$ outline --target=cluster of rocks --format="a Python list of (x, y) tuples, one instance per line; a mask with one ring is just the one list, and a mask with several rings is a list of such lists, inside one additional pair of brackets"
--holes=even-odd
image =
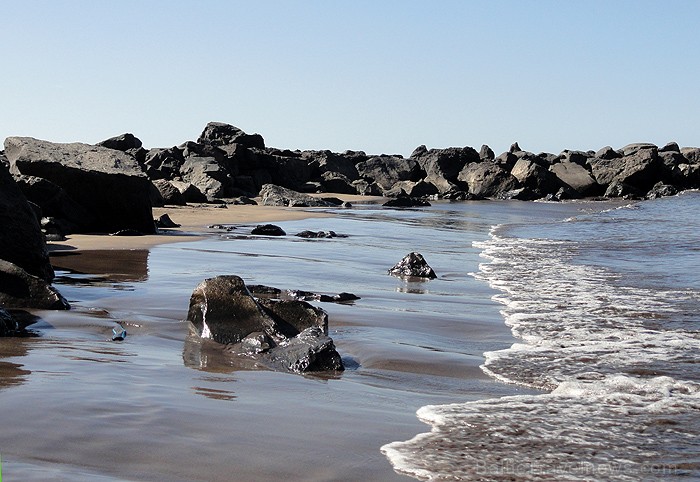
[(514, 143), (509, 150), (497, 156), (486, 144), (478, 151), (471, 147), (432, 149), (420, 145), (407, 159), (400, 155), (369, 155), (361, 151), (346, 152), (286, 150), (268, 147), (260, 134), (248, 134), (233, 125), (213, 122), (207, 125), (197, 140), (166, 148), (145, 149), (140, 140), (131, 134), (124, 134), (93, 145), (77, 143), (60, 144), (23, 137), (8, 137), (0, 161), (7, 165), (20, 188), (39, 213), (44, 233), (137, 231), (143, 233), (155, 233), (150, 207), (191, 203), (250, 204), (258, 195), (264, 205), (311, 207), (336, 207), (343, 204), (338, 198), (311, 196), (317, 193), (377, 195), (393, 198), (388, 205), (399, 207), (425, 205), (425, 199), (469, 200), (495, 198), (530, 200), (544, 198), (555, 200), (603, 196), (607, 197), (650, 198), (675, 194), (680, 190), (700, 187), (700, 148), (681, 148), (674, 142), (660, 148), (652, 144), (632, 144), (619, 149), (605, 147), (596, 151), (566, 150), (559, 154), (527, 152)]
[(252, 357), (269, 366), (300, 373), (317, 371), (344, 370), (343, 362), (328, 334), (328, 317), (325, 311), (296, 297), (288, 298), (276, 297), (283, 291), (263, 286), (256, 286), (257, 298), (253, 295), (239, 276), (227, 275), (204, 280), (194, 290), (190, 300), (188, 319), (198, 336), (228, 345), (228, 351), (237, 355)]

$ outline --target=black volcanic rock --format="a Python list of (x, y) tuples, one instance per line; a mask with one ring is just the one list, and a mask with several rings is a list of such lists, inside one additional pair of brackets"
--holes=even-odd
[(395, 276), (406, 277), (425, 278), (432, 279), (437, 277), (433, 269), (428, 264), (422, 255), (416, 252), (412, 252), (407, 255), (398, 263), (389, 269), (388, 273)]
[(263, 137), (259, 134), (248, 134), (236, 127), (229, 124), (218, 122), (209, 122), (197, 140), (197, 143), (204, 144), (210, 144), (214, 146), (221, 146), (233, 144), (239, 144), (246, 147), (252, 148), (265, 149), (265, 145)]

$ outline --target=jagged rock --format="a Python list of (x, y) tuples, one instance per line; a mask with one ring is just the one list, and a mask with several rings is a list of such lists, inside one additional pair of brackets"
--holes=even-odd
[(54, 278), (54, 272), (51, 266), (46, 245), (37, 216), (24, 195), (13, 179), (5, 165), (0, 163), (0, 259), (6, 260), (19, 266), (29, 273), (49, 282)]
[(463, 170), (465, 166), (471, 163), (477, 163), (481, 161), (479, 154), (472, 147), (465, 147), (461, 148), (454, 147), (443, 149), (431, 149), (415, 158), (426, 174), (424, 180), (434, 185), (441, 194), (462, 189), (466, 187), (459, 178), (459, 174)]
[(176, 180), (180, 178), (180, 169), (185, 161), (182, 151), (176, 147), (170, 147), (172, 148), (150, 149), (141, 165), (150, 180), (162, 179), (171, 180)]
[(426, 278), (432, 279), (437, 277), (433, 269), (430, 267), (421, 254), (414, 252), (412, 252), (407, 255), (398, 263), (389, 269), (388, 273), (396, 276)]
[(679, 145), (675, 142), (670, 142), (663, 146), (664, 147), (658, 149), (658, 153), (665, 152), (673, 152), (681, 154), (680, 153), (680, 149)]
[(606, 189), (604, 196), (610, 198), (614, 198), (616, 197), (630, 199), (637, 199), (642, 196), (642, 192), (634, 186), (631, 186), (618, 180), (615, 180), (610, 183)]
[(194, 203), (206, 203), (208, 200), (207, 196), (204, 195), (197, 186), (187, 182), (177, 181), (169, 181), (180, 193), (185, 202)]
[(686, 147), (681, 149), (681, 153), (687, 161), (691, 164), (700, 164), (700, 148), (694, 147)]
[(197, 286), (191, 296), (188, 318), (197, 335), (220, 343), (234, 344), (228, 348), (230, 352), (255, 357), (266, 364), (298, 373), (327, 370), (343, 370), (342, 361), (332, 341), (327, 335), (327, 314), (322, 310), (300, 301), (255, 300), (241, 278), (236, 276), (219, 276), (204, 281)]
[(331, 207), (335, 206), (334, 204), (319, 198), (307, 195), (279, 186), (271, 184), (264, 184), (259, 194), (261, 198), (261, 205), (272, 206), (307, 207)]
[[(586, 165), (589, 158), (594, 157), (588, 152), (581, 151), (575, 150), (564, 150), (558, 157), (560, 162), (568, 162), (576, 164), (582, 166)], [(549, 163), (552, 164), (552, 162)]]
[(352, 183), (356, 190), (358, 194), (368, 196), (382, 196), (382, 189), (375, 181), (369, 182), (366, 180), (362, 179), (355, 181)]
[(142, 142), (131, 133), (127, 133), (113, 137), (104, 141), (97, 143), (98, 146), (104, 147), (125, 152), (133, 149), (134, 150), (142, 147)]
[(183, 180), (193, 185), (208, 199), (225, 197), (230, 190), (228, 188), (233, 182), (231, 175), (214, 157), (200, 157), (192, 156), (187, 158), (180, 168), (180, 173)]
[(157, 189), (163, 201), (163, 205), (186, 205), (186, 200), (181, 191), (170, 181), (163, 179), (158, 179), (151, 182), (156, 189)]
[(350, 183), (360, 178), (356, 164), (366, 160), (367, 156), (363, 153), (358, 153), (350, 151), (346, 154), (340, 154), (326, 150), (322, 151), (305, 151), (301, 153), (302, 160), (305, 160), (311, 170), (311, 176), (316, 178), (323, 177), (323, 173), (337, 173), (345, 177)]
[(609, 185), (614, 182), (628, 185), (640, 191), (647, 192), (662, 176), (663, 165), (660, 160), (655, 146), (644, 144), (624, 147), (621, 151), (631, 153), (621, 158), (608, 160), (595, 158), (589, 160), (593, 176), (600, 185)]
[(70, 306), (64, 297), (44, 280), (29, 273), (20, 267), (8, 261), (0, 259), (0, 307), (9, 308), (25, 308), (59, 310), (68, 310)]
[(417, 161), (413, 159), (407, 159), (397, 156), (377, 156), (357, 164), (357, 171), (367, 182), (379, 185), (382, 190), (390, 190), (398, 181), (418, 181), (424, 176), (424, 172), (420, 168)]
[(517, 179), (495, 162), (487, 161), (476, 163), (470, 163), (460, 172), (458, 177), (460, 181), (465, 182), (468, 188), (468, 192), (481, 197), (492, 197), (516, 188), (519, 185)]
[(411, 181), (398, 181), (391, 189), (384, 192), (384, 196), (389, 197), (410, 196), (408, 197), (418, 198), (431, 196), (439, 193), (438, 189), (431, 183), (422, 180), (417, 182)]
[(618, 149), (618, 153), (623, 157), (630, 156), (636, 154), (640, 151), (645, 150), (652, 150), (658, 153), (658, 149), (656, 145), (649, 143), (632, 143)]
[(227, 123), (215, 122), (209, 122), (206, 126), (202, 133), (198, 138), (197, 143), (204, 144), (210, 144), (214, 146), (223, 146), (233, 144), (239, 144), (245, 147), (250, 148), (265, 149), (265, 145), (263, 137), (258, 134), (247, 134), (240, 129)]
[(531, 201), (537, 199), (539, 199), (543, 197), (542, 193), (527, 187), (522, 187), (516, 189), (510, 190), (499, 194), (497, 198), (508, 200)]
[(402, 190), (402, 194), (400, 194), (395, 198), (388, 201), (382, 204), (383, 207), (401, 208), (420, 207), (426, 207), (431, 206), (430, 202), (423, 199), (409, 196), (404, 192)]
[(278, 226), (271, 224), (267, 224), (263, 225), (259, 225), (252, 229), (251, 234), (255, 235), (276, 236), (285, 236), (286, 232)]
[(660, 181), (656, 184), (653, 187), (646, 195), (646, 199), (656, 199), (662, 197), (669, 196), (673, 196), (678, 194), (678, 190), (675, 186), (666, 184)]
[(495, 159), (495, 154), (494, 152), (488, 145), (484, 144), (481, 148), (479, 152), (479, 156), (482, 161), (487, 161), (485, 160), (491, 161)]
[(607, 160), (616, 159), (622, 157), (621, 155), (610, 146), (605, 146), (597, 151), (594, 156), (594, 158)]
[(589, 171), (578, 162), (566, 161), (554, 164), (549, 168), (552, 173), (556, 175), (560, 182), (572, 188), (582, 196), (588, 196), (595, 195), (599, 189), (599, 185), (591, 175)]
[(305, 230), (298, 233), (294, 236), (310, 239), (325, 238), (334, 238), (339, 237), (338, 234), (333, 231), (315, 231)]
[(510, 174), (517, 179), (521, 186), (528, 188), (543, 195), (556, 192), (561, 186), (561, 184), (556, 176), (546, 168), (529, 159), (521, 158), (516, 163)]
[(79, 226), (79, 232), (110, 232), (122, 229), (134, 229), (147, 233), (155, 233), (153, 222), (149, 192), (150, 183), (133, 157), (116, 150), (79, 143), (67, 144), (57, 144), (25, 137), (10, 137), (5, 140), (5, 152), (14, 172), (46, 179), (61, 187), (67, 195), (93, 216)]
[(324, 192), (344, 194), (357, 194), (357, 190), (350, 179), (349, 179), (343, 174), (336, 172), (327, 171), (322, 174), (321, 185)]
[(156, 226), (159, 228), (177, 228), (181, 226), (181, 225), (176, 223), (171, 219), (167, 213), (162, 215), (157, 219), (155, 220)]

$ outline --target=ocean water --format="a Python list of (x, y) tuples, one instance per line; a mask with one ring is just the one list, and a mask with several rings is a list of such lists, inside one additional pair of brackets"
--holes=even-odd
[[(231, 232), (204, 232), (204, 239), (161, 245), (149, 250), (80, 252), (62, 251), (53, 255), (58, 287), (74, 306), (70, 312), (35, 311), (29, 337), (0, 339), (0, 451), (5, 481), (74, 480), (407, 480), (411, 477), (470, 480), (544, 480), (637, 479), (647, 476), (697, 476), (697, 379), (698, 217), (693, 208), (699, 195), (693, 194), (631, 205), (617, 203), (437, 202), (430, 208), (393, 210), (374, 205), (324, 211), (326, 216), (278, 223), (289, 235), (277, 238), (250, 235), (253, 225), (236, 225)], [(191, 333), (186, 318), (190, 293), (203, 278), (234, 273), (250, 283), (327, 293), (352, 292), (362, 298), (351, 304), (316, 303), (329, 312), (329, 330), (348, 369), (336, 375), (302, 375), (266, 371)], [(410, 251), (420, 252), (439, 275), (434, 281), (411, 281), (389, 276), (386, 271)], [(292, 235), (304, 230), (333, 230), (348, 237), (307, 240)], [(120, 325), (128, 331), (124, 341), (111, 341), (112, 329)]]
[(409, 440), (385, 445), (382, 449), (398, 471), (425, 480), (700, 480), (700, 263), (700, 193), (689, 192), (675, 197), (630, 204), (591, 213), (580, 213), (561, 220), (493, 224), (488, 239), (472, 243), (484, 259), (473, 276), (496, 290), (493, 299), (502, 305), (502, 318), (517, 340), (511, 347), (485, 352), (484, 372), (505, 383), (541, 390), (541, 394), (508, 396), (454, 404), (425, 406), (418, 410), (419, 418), (432, 426), (431, 432), (420, 434)]

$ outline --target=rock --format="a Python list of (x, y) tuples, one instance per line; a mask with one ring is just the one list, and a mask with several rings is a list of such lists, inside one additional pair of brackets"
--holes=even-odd
[(519, 145), (517, 141), (510, 146), (508, 153), (513, 153), (522, 152), (522, 150)]
[(357, 194), (357, 188), (351, 183), (353, 182), (341, 173), (327, 171), (322, 174), (321, 185), (324, 192), (344, 194)]
[(424, 180), (434, 185), (441, 194), (457, 190), (462, 190), (466, 187), (459, 178), (459, 174), (463, 170), (465, 166), (471, 163), (477, 163), (481, 161), (479, 154), (472, 147), (465, 147), (461, 148), (453, 147), (444, 149), (432, 149), (421, 155), (416, 158), (420, 166), (426, 173)]
[(250, 334), (256, 332), (270, 332), (275, 333), (275, 325), (273, 320), (267, 315), (253, 298), (240, 277), (229, 275), (206, 279), (196, 287), (191, 295), (187, 320), (188, 319), (202, 338), (208, 338), (220, 343), (237, 343)]
[(150, 183), (133, 157), (116, 150), (79, 143), (67, 144), (59, 144), (23, 137), (10, 137), (5, 140), (5, 152), (14, 171), (22, 174), (44, 178), (59, 186), (77, 203), (93, 216), (79, 226), (79, 232), (111, 232), (123, 229), (135, 229), (149, 234), (156, 232), (152, 217), (149, 193)]
[(11, 262), (0, 259), (0, 307), (9, 308), (21, 308), (63, 310), (70, 309), (70, 305), (60, 293), (43, 279), (33, 275)]
[(167, 213), (162, 215), (156, 220), (155, 219), (156, 226), (159, 228), (177, 228), (181, 226), (181, 225), (176, 223), (171, 219)]
[(269, 350), (269, 354), (274, 363), (279, 365), (290, 371), (301, 373), (323, 371), (344, 371), (342, 360), (336, 349), (332, 339), (322, 333), (321, 328), (313, 327), (305, 330), (298, 335)]
[(433, 270), (427, 263), (421, 254), (414, 252), (407, 255), (387, 272), (392, 275), (404, 277), (410, 277), (427, 278), (432, 279), (438, 277)]
[(479, 156), (482, 161), (487, 161), (485, 160), (491, 161), (495, 159), (495, 154), (494, 152), (488, 145), (484, 144), (481, 148), (479, 152)]
[(242, 279), (236, 276), (219, 276), (204, 281), (195, 288), (191, 297), (188, 318), (197, 335), (221, 343), (234, 344), (226, 348), (231, 352), (255, 357), (263, 363), (298, 373), (327, 370), (343, 370), (342, 361), (331, 339), (327, 335), (328, 321), (326, 312), (302, 301), (254, 300)]
[(259, 225), (254, 228), (250, 233), (254, 235), (275, 236), (285, 236), (286, 232), (278, 226), (271, 224), (266, 224), (264, 225)]
[(658, 153), (665, 152), (673, 152), (681, 154), (680, 153), (680, 149), (679, 145), (675, 142), (669, 142), (663, 147), (658, 149)]
[(151, 182), (156, 189), (157, 189), (163, 201), (163, 205), (186, 205), (186, 200), (181, 191), (170, 181), (163, 179), (158, 179)]
[(619, 149), (618, 152), (622, 157), (630, 156), (635, 154), (642, 150), (652, 150), (658, 153), (658, 149), (656, 145), (649, 143), (632, 143), (634, 144), (629, 144)]
[(652, 188), (646, 195), (646, 199), (656, 199), (661, 197), (672, 196), (678, 194), (678, 190), (675, 186), (666, 184), (660, 181), (652, 187)]
[(335, 205), (322, 199), (307, 195), (279, 186), (271, 184), (265, 184), (262, 188), (259, 194), (261, 198), (261, 205), (272, 206), (307, 207), (334, 207)]
[(306, 230), (296, 234), (295, 236), (303, 238), (311, 239), (326, 238), (333, 238), (340, 237), (333, 231), (320, 231), (316, 232), (314, 231)]
[(419, 181), (424, 175), (424, 173), (415, 159), (407, 159), (397, 156), (377, 156), (357, 164), (357, 172), (369, 183), (373, 182), (380, 186), (382, 190), (390, 190), (397, 182), (404, 181)]
[(470, 163), (460, 172), (458, 177), (460, 181), (466, 183), (469, 192), (480, 197), (492, 197), (516, 188), (519, 185), (517, 179), (495, 162), (487, 161), (476, 163)]
[(104, 147), (125, 152), (133, 149), (133, 151), (142, 147), (142, 142), (131, 133), (126, 133), (97, 143), (97, 146)]
[(51, 281), (55, 275), (51, 266), (48, 252), (38, 219), (26, 198), (11, 176), (5, 164), (0, 164), (0, 259), (8, 261), (20, 267), (32, 275), (37, 276), (47, 282)]
[(375, 182), (370, 182), (366, 180), (363, 179), (355, 181), (352, 183), (356, 190), (358, 194), (368, 196), (382, 196), (382, 190), (380, 186)]
[(608, 186), (604, 194), (605, 197), (612, 198), (616, 197), (628, 199), (638, 199), (642, 197), (642, 192), (638, 189), (634, 187), (624, 183), (618, 180), (613, 180)]
[(594, 158), (607, 160), (616, 159), (622, 157), (619, 153), (609, 146), (605, 146), (597, 151), (594, 156)]
[(428, 197), (439, 193), (438, 189), (432, 184), (422, 180), (417, 182), (411, 181), (399, 181), (389, 190), (384, 192), (385, 197), (396, 197), (404, 195), (414, 198)]
[(202, 193), (198, 187), (192, 184), (187, 182), (177, 181), (169, 181), (180, 193), (182, 197), (186, 203), (206, 203), (209, 199)]
[(209, 122), (206, 126), (202, 133), (198, 138), (197, 143), (204, 144), (209, 144), (215, 146), (223, 146), (233, 144), (239, 144), (245, 147), (250, 148), (265, 149), (265, 145), (263, 137), (258, 134), (247, 134), (240, 129), (229, 124), (217, 122)]
[(579, 163), (570, 161), (563, 161), (552, 165), (549, 169), (560, 181), (573, 189), (582, 196), (590, 196), (597, 195), (599, 190), (599, 186), (588, 170)]
[(537, 191), (527, 187), (518, 188), (498, 194), (500, 199), (511, 200), (530, 201), (544, 197), (541, 192)]
[(19, 326), (16, 320), (12, 316), (9, 312), (2, 308), (0, 308), (0, 337), (8, 336), (14, 333), (18, 330)]
[[(339, 174), (348, 180), (350, 183), (360, 178), (356, 164), (364, 161), (368, 158), (362, 153), (356, 153), (350, 152), (346, 155), (325, 150), (323, 151), (305, 151), (301, 153), (301, 157), (308, 165), (311, 170), (311, 177), (316, 178), (323, 178), (324, 173), (334, 173)], [(340, 192), (338, 191), (327, 191), (330, 192)]]
[(258, 303), (262, 306), (264, 310), (275, 322), (275, 328), (277, 332), (282, 333), (285, 337), (290, 338), (295, 336), (306, 329), (312, 327), (319, 327), (326, 336), (328, 333), (328, 315), (325, 311), (310, 304), (305, 301), (285, 300), (257, 299)]
[(651, 145), (644, 145), (635, 151), (631, 146), (626, 149), (632, 153), (621, 158), (608, 160), (593, 158), (589, 161), (593, 176), (600, 185), (609, 185), (614, 182), (628, 185), (638, 190), (646, 192), (662, 177), (663, 165), (660, 161), (655, 146)]
[(220, 198), (225, 197), (230, 190), (229, 188), (233, 183), (233, 179), (228, 171), (213, 157), (198, 157), (192, 156), (187, 158), (180, 168), (180, 174), (184, 182), (188, 182), (197, 188), (207, 199)]
[(529, 159), (521, 158), (516, 163), (510, 174), (517, 179), (521, 186), (528, 188), (535, 192), (540, 193), (541, 197), (549, 193), (555, 193), (561, 186), (561, 184), (556, 176), (546, 168)]
[(404, 191), (397, 197), (386, 202), (381, 205), (384, 207), (400, 208), (421, 207), (427, 207), (432, 205), (427, 201), (419, 198), (408, 196)]
[(179, 179), (181, 167), (185, 161), (182, 151), (176, 147), (162, 149), (151, 149), (147, 154), (142, 164), (142, 168), (147, 175), (149, 179), (154, 180), (159, 179), (174, 180)]
[(681, 153), (687, 161), (691, 164), (700, 164), (700, 148), (694, 147), (685, 147), (681, 149)]
[(581, 166), (585, 166), (589, 158), (593, 157), (590, 153), (582, 151), (572, 150), (564, 150), (559, 157), (559, 162), (568, 162), (580, 165)]

